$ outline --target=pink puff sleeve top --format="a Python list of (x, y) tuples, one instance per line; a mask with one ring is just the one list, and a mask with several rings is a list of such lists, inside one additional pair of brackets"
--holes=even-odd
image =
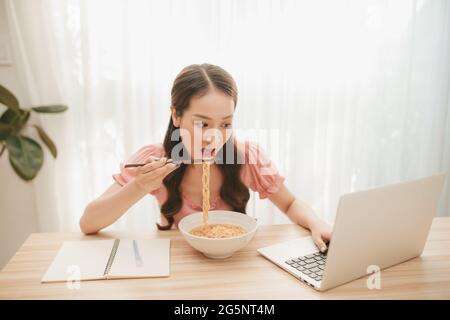
[[(245, 155), (245, 162), (241, 170), (241, 179), (244, 185), (251, 190), (258, 193), (261, 200), (269, 197), (278, 191), (285, 179), (278, 171), (275, 165), (256, 142), (246, 141), (244, 142), (236, 142), (237, 147), (240, 152)], [(162, 144), (147, 145), (142, 147), (136, 152), (124, 163), (120, 163), (120, 172), (112, 175), (115, 181), (122, 186), (131, 181), (134, 177), (136, 172), (136, 168), (124, 168), (125, 163), (141, 163), (153, 156), (162, 158), (165, 154)], [(174, 224), (173, 228), (177, 228), (179, 221), (184, 217), (195, 212), (202, 211), (201, 204), (193, 202), (182, 193), (183, 204), (179, 212), (174, 215)], [(166, 187), (162, 184), (160, 188), (149, 193), (155, 197), (160, 207), (166, 201), (168, 196)], [(231, 210), (232, 208), (224, 201), (219, 197), (211, 201), (210, 210)], [(168, 220), (161, 214), (162, 225), (166, 225)]]

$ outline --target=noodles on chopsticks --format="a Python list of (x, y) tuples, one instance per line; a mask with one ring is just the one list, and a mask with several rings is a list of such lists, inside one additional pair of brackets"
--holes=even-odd
[(203, 221), (205, 226), (208, 225), (208, 214), (210, 207), (210, 163), (206, 161), (202, 163), (202, 203), (203, 217)]
[(211, 163), (205, 160), (202, 164), (202, 201), (203, 221), (203, 225), (197, 227), (191, 230), (190, 233), (196, 236), (210, 238), (227, 238), (242, 235), (246, 233), (246, 230), (239, 226), (234, 225), (230, 224), (218, 224), (208, 225), (208, 213), (210, 209), (210, 167)]

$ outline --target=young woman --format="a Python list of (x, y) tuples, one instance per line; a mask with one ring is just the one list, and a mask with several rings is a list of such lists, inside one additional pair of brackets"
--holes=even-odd
[[(233, 116), (237, 103), (237, 86), (231, 75), (220, 67), (208, 64), (186, 66), (176, 77), (171, 92), (171, 116), (163, 144), (155, 144), (143, 146), (125, 163), (147, 163), (143, 166), (127, 168), (121, 163), (120, 173), (113, 175), (115, 182), (98, 198), (88, 204), (80, 221), (81, 230), (87, 234), (94, 233), (112, 224), (118, 219), (132, 206), (147, 194), (155, 196), (160, 206), (163, 224), (156, 227), (161, 230), (176, 228), (180, 219), (191, 213), (202, 210), (202, 164), (196, 160), (206, 156), (217, 159), (210, 167), (210, 210), (230, 210), (245, 213), (250, 190), (258, 192), (261, 199), (267, 198), (290, 218), (293, 222), (309, 229), (316, 244), (321, 251), (326, 251), (326, 244), (331, 238), (331, 227), (316, 216), (309, 206), (295, 197), (284, 184), (285, 178), (280, 175), (274, 164), (257, 144), (249, 141), (239, 142), (233, 135), (232, 126)], [(183, 160), (180, 165), (170, 159)], [(208, 135), (211, 130), (214, 134)]]

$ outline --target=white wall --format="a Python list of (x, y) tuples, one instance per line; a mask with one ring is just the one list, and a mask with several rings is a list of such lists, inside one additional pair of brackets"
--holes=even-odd
[[(28, 236), (30, 233), (38, 231), (38, 224), (35, 206), (34, 192), (32, 183), (21, 180), (14, 172), (9, 162), (6, 150), (0, 159), (0, 268), (1, 270)], [(0, 66), (0, 83), (15, 93), (19, 100), (23, 94), (23, 89), (19, 80), (18, 69), (13, 60), (12, 66)], [(5, 5), (5, 0), (0, 0), (0, 36), (9, 36), (9, 31)], [(2, 105), (0, 108), (0, 115), (5, 109)]]

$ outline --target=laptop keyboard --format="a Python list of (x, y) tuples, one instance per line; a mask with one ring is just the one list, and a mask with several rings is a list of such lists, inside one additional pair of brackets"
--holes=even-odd
[(323, 273), (325, 266), (326, 257), (327, 257), (326, 253), (317, 252), (317, 253), (312, 254), (292, 259), (285, 261), (285, 263), (301, 272), (302, 273), (317, 281), (321, 281)]

